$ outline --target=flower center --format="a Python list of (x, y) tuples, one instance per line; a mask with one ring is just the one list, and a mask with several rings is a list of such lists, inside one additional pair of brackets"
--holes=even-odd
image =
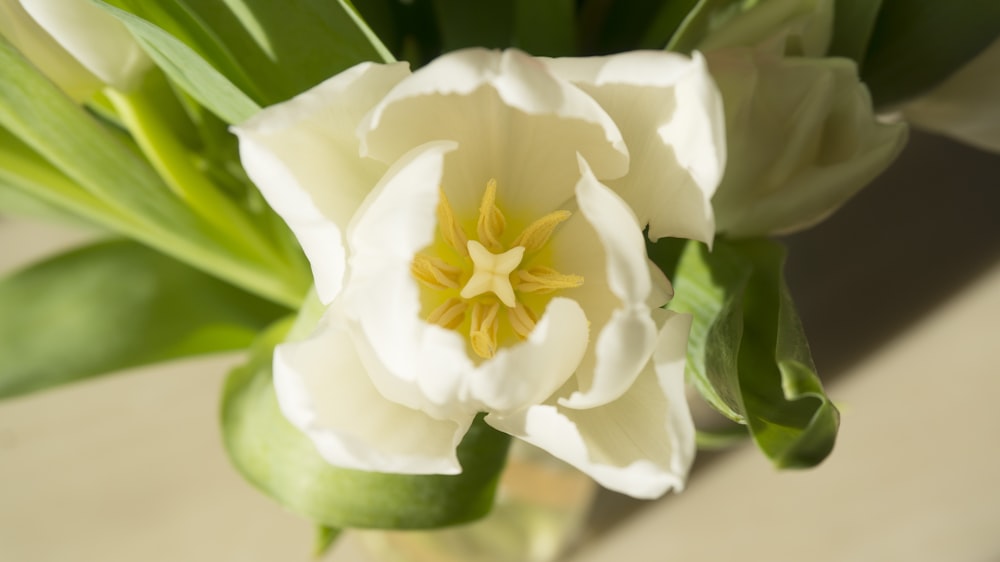
[(442, 189), (437, 210), (438, 234), (433, 244), (415, 256), (411, 266), (411, 273), (422, 285), (422, 298), (427, 321), (446, 328), (466, 333), (473, 352), (484, 360), (493, 357), (502, 342), (527, 339), (537, 322), (538, 313), (557, 291), (581, 286), (584, 280), (581, 276), (562, 274), (544, 264), (547, 244), (555, 229), (572, 215), (569, 211), (561, 210), (550, 213), (531, 223), (512, 239), (505, 237), (506, 219), (496, 202), (496, 180), (489, 180), (483, 195), (476, 222), (476, 239), (470, 239), (456, 218)]

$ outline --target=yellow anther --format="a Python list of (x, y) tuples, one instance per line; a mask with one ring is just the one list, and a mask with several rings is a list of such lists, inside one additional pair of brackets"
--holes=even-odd
[(500, 254), (494, 254), (477, 241), (469, 241), (467, 246), (473, 265), (473, 274), (459, 295), (467, 300), (488, 292), (493, 292), (507, 307), (515, 307), (516, 299), (510, 280), (510, 274), (519, 266), (524, 254), (524, 248), (517, 247)]
[(496, 197), (497, 183), (495, 179), (491, 179), (488, 183), (480, 204), (477, 226), (477, 234), (481, 243), (492, 252), (500, 252), (503, 248), (500, 238), (504, 230), (506, 224), (504, 216), (496, 204)]
[(428, 315), (427, 320), (429, 323), (436, 324), (447, 329), (455, 329), (459, 327), (465, 318), (465, 313), (468, 307), (467, 301), (456, 298), (450, 298), (436, 308)]
[(497, 347), (497, 340), (499, 303), (479, 300), (472, 305), (471, 316), (471, 323), (469, 336), (472, 349), (480, 358), (489, 359), (495, 355)]
[(565, 275), (545, 266), (537, 266), (527, 270), (520, 270), (516, 273), (519, 281), (516, 291), (526, 293), (547, 293), (563, 289), (573, 288), (583, 285), (584, 277), (577, 275)]
[(537, 322), (537, 317), (533, 311), (520, 302), (518, 302), (515, 308), (507, 308), (507, 314), (511, 327), (517, 336), (523, 340), (527, 338), (533, 330)]
[(455, 289), (459, 287), (459, 282), (462, 270), (451, 265), (441, 259), (423, 254), (417, 254), (411, 265), (411, 274), (419, 281), (432, 288), (441, 290), (446, 289)]
[(439, 202), (437, 208), (437, 217), (440, 231), (443, 238), (446, 242), (462, 256), (467, 256), (467, 236), (456, 220), (452, 209), (444, 191), (440, 188), (439, 193)]
[(570, 211), (560, 210), (548, 214), (532, 223), (522, 231), (511, 245), (518, 246), (523, 246), (528, 253), (534, 252), (540, 249), (546, 244), (558, 225), (568, 219), (571, 215)]

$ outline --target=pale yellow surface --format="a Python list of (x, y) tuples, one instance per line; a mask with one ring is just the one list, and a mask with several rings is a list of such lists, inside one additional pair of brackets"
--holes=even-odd
[[(842, 433), (833, 456), (816, 471), (776, 472), (751, 448), (732, 453), (696, 475), (686, 493), (657, 502), (581, 550), (573, 562), (674, 560), (987, 562), (1000, 559), (1000, 463), (1000, 266), (996, 266), (840, 378), (830, 391), (844, 410)], [(251, 489), (227, 464), (217, 430), (217, 403), (224, 372), (240, 358), (228, 356), (139, 371), (0, 403), (0, 562), (309, 561), (311, 526)], [(25, 262), (37, 244), (51, 240), (30, 224), (0, 222), (0, 270)], [(326, 560), (348, 562), (361, 560), (349, 535)]]

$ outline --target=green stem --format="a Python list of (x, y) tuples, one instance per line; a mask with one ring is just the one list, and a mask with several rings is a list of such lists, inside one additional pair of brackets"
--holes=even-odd
[(124, 125), (128, 128), (146, 157), (174, 193), (197, 214), (211, 224), (230, 240), (236, 243), (252, 255), (256, 255), (277, 268), (284, 268), (289, 265), (284, 256), (276, 250), (271, 240), (266, 238), (243, 210), (227, 197), (197, 168), (191, 155), (163, 120), (156, 107), (141, 89), (135, 92), (124, 93), (108, 89), (107, 93)]

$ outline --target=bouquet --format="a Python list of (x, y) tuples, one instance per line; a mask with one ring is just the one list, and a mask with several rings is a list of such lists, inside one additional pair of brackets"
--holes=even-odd
[[(890, 164), (906, 143), (908, 121), (990, 150), (1000, 150), (996, 98), (1000, 9), (992, 4), (835, 0), (525, 1), (257, 0), (0, 0), (0, 213), (43, 216), (101, 232), (103, 239), (31, 265), (0, 279), (0, 397), (9, 398), (138, 366), (208, 353), (245, 349), (245, 364), (231, 372), (221, 393), (221, 434), (232, 464), (252, 485), (317, 526), (321, 552), (344, 528), (431, 529), (471, 522), (490, 512), (512, 439), (541, 449), (615, 492), (650, 500), (683, 489), (697, 449), (748, 437), (777, 468), (811, 468), (833, 451), (840, 413), (824, 390), (783, 275), (785, 251), (775, 236), (811, 227), (831, 214)], [(726, 423), (696, 428), (690, 402), (711, 406)]]

